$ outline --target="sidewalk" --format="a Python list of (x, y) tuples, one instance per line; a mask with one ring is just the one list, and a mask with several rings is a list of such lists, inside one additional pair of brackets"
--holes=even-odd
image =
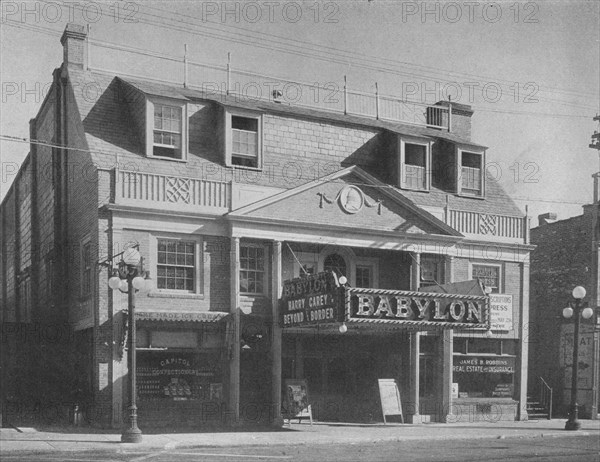
[(120, 432), (113, 430), (102, 430), (69, 427), (59, 428), (2, 428), (0, 432), (0, 453), (23, 451), (61, 451), (112, 450), (122, 447), (134, 447), (142, 449), (166, 449), (200, 447), (222, 447), (276, 445), (307, 445), (387, 441), (471, 439), (478, 438), (538, 438), (571, 437), (586, 435), (600, 434), (600, 421), (582, 420), (581, 431), (564, 431), (565, 419), (556, 419), (525, 422), (485, 422), (442, 424), (437, 423), (416, 425), (406, 424), (362, 424), (314, 423), (311, 427), (309, 423), (286, 425), (282, 430), (229, 431), (190, 433), (152, 433), (149, 429), (145, 434), (141, 444), (120, 444)]

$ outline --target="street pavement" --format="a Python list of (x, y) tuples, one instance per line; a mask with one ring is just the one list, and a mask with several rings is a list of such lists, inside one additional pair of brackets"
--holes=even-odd
[(188, 448), (224, 448), (280, 445), (280, 446), (366, 443), (429, 440), (456, 440), (524, 438), (565, 438), (600, 435), (600, 421), (582, 420), (581, 431), (564, 431), (565, 419), (519, 422), (463, 422), (444, 424), (435, 423), (419, 424), (348, 424), (315, 422), (312, 426), (307, 422), (298, 423), (294, 422), (276, 430), (269, 429), (217, 431), (154, 433), (159, 430), (145, 429), (142, 443), (120, 443), (120, 432), (116, 430), (102, 430), (84, 427), (2, 428), (0, 432), (0, 454), (16, 453), (22, 451), (56, 452), (75, 451), (114, 451), (116, 447), (144, 450), (170, 450)]

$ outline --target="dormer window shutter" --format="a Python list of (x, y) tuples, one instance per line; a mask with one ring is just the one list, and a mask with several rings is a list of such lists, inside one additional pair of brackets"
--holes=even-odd
[(485, 190), (485, 177), (484, 173), (485, 167), (485, 159), (484, 152), (478, 152), (457, 148), (457, 169), (458, 173), (457, 192), (462, 195), (478, 197), (483, 197)]
[(429, 141), (416, 140), (401, 138), (399, 145), (400, 150), (399, 155), (399, 186), (404, 189), (429, 191), (431, 186), (431, 145)]

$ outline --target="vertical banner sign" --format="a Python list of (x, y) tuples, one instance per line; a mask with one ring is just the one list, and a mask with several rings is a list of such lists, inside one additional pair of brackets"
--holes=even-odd
[[(579, 348), (578, 352), (579, 356), (578, 380), (578, 386), (580, 390), (588, 390), (592, 389), (593, 383), (593, 359), (594, 353), (593, 349), (594, 343), (593, 339), (594, 335), (593, 327), (582, 323), (580, 330), (579, 341)], [(561, 326), (560, 353), (559, 362), (564, 371), (564, 388), (570, 390), (572, 378), (574, 327), (572, 323)]]
[(510, 331), (514, 330), (513, 321), (513, 296), (505, 294), (489, 294), (490, 302), (490, 316), (491, 322), (490, 329), (493, 330)]
[(285, 327), (299, 327), (324, 323), (341, 322), (343, 318), (342, 300), (343, 296), (342, 290), (336, 283), (333, 273), (329, 272), (323, 272), (305, 277), (297, 278), (284, 282), (282, 299), (280, 301), (280, 326)]

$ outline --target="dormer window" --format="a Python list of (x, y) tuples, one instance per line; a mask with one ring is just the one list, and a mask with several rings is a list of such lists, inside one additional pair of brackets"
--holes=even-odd
[(484, 154), (459, 150), (460, 168), (460, 193), (466, 195), (479, 196), (483, 196), (483, 155)]
[(262, 160), (262, 125), (260, 116), (244, 112), (235, 114), (226, 113), (226, 164), (230, 166), (257, 169), (261, 168)]
[(247, 167), (258, 167), (258, 120), (252, 118), (232, 116), (232, 164)]
[(430, 145), (428, 142), (402, 139), (400, 143), (400, 187), (407, 189), (420, 190), (428, 191), (430, 188)]
[(175, 158), (181, 158), (181, 149), (182, 119), (181, 108), (159, 104), (154, 105), (154, 144), (153, 155), (157, 156)]
[(176, 160), (186, 160), (187, 156), (187, 138), (186, 109), (185, 104), (177, 101), (148, 99), (147, 102), (147, 119), (148, 123), (147, 130), (147, 156), (152, 157)]

